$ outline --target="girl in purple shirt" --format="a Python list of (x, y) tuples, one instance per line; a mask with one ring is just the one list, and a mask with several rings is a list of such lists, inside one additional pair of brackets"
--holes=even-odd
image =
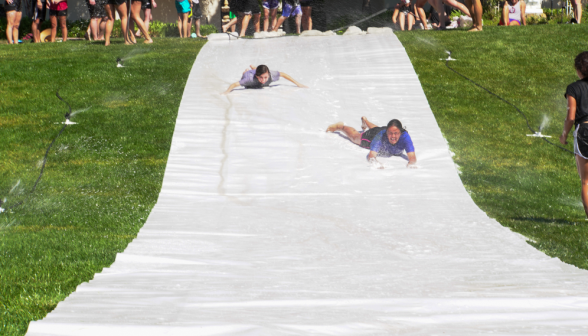
[(262, 88), (269, 85), (273, 82), (278, 81), (282, 77), (290, 81), (296, 85), (301, 88), (308, 88), (301, 84), (285, 73), (277, 71), (270, 71), (266, 65), (260, 65), (256, 68), (252, 65), (250, 65), (250, 71), (249, 69), (244, 72), (240, 81), (232, 84), (229, 87), (223, 94), (227, 94), (237, 87), (242, 86), (246, 88)]

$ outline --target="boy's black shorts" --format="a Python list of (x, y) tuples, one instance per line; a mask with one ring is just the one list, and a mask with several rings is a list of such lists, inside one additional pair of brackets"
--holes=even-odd
[(386, 127), (375, 127), (361, 134), (361, 142), (360, 146), (363, 148), (370, 149), (373, 138), (381, 131), (386, 129)]
[(12, 4), (8, 4), (8, 1), (5, 0), (4, 6), (5, 12), (13, 11), (22, 12), (22, 1), (20, 0), (13, 0)]
[(240, 7), (238, 11), (243, 13), (246, 15), (256, 14), (260, 14), (261, 10), (259, 4), (257, 0), (240, 0), (242, 1), (237, 1), (237, 3), (240, 3)]
[(312, 6), (312, 0), (300, 0), (300, 3), (301, 7), (308, 7)]
[(50, 16), (64, 17), (63, 16), (67, 17), (67, 9), (59, 11), (57, 10), (51, 10), (51, 8), (49, 12)]

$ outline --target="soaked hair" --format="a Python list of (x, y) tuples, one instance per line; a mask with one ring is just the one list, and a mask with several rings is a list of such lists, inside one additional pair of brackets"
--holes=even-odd
[(269, 68), (265, 65), (259, 65), (256, 69), (255, 76), (260, 76), (264, 74), (269, 72)]
[(588, 77), (588, 51), (585, 51), (576, 56), (574, 64), (576, 70), (578, 70), (584, 77)]
[(394, 127), (398, 128), (401, 132), (402, 133), (406, 132), (406, 131), (403, 127), (400, 121), (396, 119), (392, 119), (387, 125), (386, 128), (387, 129), (394, 126)]

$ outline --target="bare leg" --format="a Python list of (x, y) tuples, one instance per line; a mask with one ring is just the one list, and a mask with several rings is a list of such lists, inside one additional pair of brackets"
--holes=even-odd
[(375, 127), (379, 127), (378, 126), (369, 121), (364, 115), (362, 118), (361, 116), (362, 126), (362, 130), (375, 128)]
[(305, 6), (307, 7), (302, 7), (303, 16), (302, 18), (302, 22), (303, 30), (312, 30), (312, 17), (311, 19), (312, 7), (310, 6)]
[[(13, 39), (13, 34), (15, 17), (17, 12), (15, 11), (10, 11), (6, 13), (7, 21), (6, 35), (8, 40), (8, 44), (12, 44), (16, 42)], [(16, 40), (17, 44), (18, 40)]]
[(99, 24), (100, 18), (91, 18), (90, 23), (90, 27), (91, 33), (93, 40), (98, 40)]
[(51, 33), (50, 42), (55, 42), (57, 31), (57, 24), (58, 26), (57, 20), (57, 16), (52, 16), (54, 15), (50, 16), (51, 28)]
[(67, 17), (65, 16), (60, 16), (58, 17), (60, 28), (61, 26), (62, 37), (62, 41), (65, 42), (67, 41), (67, 37), (68, 33), (66, 22)]
[(246, 32), (247, 29), (252, 15), (250, 14), (248, 15), (244, 15), (242, 19), (241, 30), (240, 36), (245, 36)]
[(326, 132), (328, 132), (343, 131), (352, 142), (359, 145), (361, 144), (361, 133), (349, 126), (345, 126), (343, 122), (339, 122), (331, 125), (327, 128)]
[(263, 31), (266, 32), (268, 31), (269, 27), (269, 21), (270, 23), (269, 17), (270, 19), (269, 14), (270, 10), (266, 8), (264, 8), (264, 27)]
[(277, 32), (279, 28), (287, 18), (283, 16), (281, 16), (277, 21), (276, 25), (274, 27), (273, 31), (276, 32)]
[(150, 36), (148, 30), (146, 29), (144, 21), (142, 20), (140, 16), (141, 8), (141, 2), (139, 1), (133, 1), (131, 5), (131, 16), (133, 20), (137, 23), (137, 25), (145, 38), (144, 44), (145, 43), (153, 43), (153, 41)]
[(112, 33), (114, 21), (114, 12), (113, 14), (114, 9), (113, 5), (107, 4), (104, 7), (108, 17), (106, 24), (105, 39), (105, 46), (109, 46), (110, 44), (111, 33)]
[(261, 14), (259, 13), (257, 14), (253, 14), (253, 19), (255, 30), (255, 32), (260, 32), (260, 22)]
[(184, 36), (182, 37), (186, 38), (190, 37), (190, 34), (189, 34), (191, 27), (192, 26), (188, 24), (188, 17), (189, 13), (183, 13), (182, 16), (183, 21), (182, 26), (183, 24)]
[(578, 24), (582, 23), (581, 22), (582, 14), (582, 5), (581, 0), (573, 0), (571, 1), (572, 5), (574, 14), (574, 16)]
[(405, 14), (403, 13), (399, 13), (399, 18), (398, 18), (401, 31), (404, 31), (405, 29)]
[(426, 14), (423, 7), (427, 2), (427, 0), (417, 0), (415, 7), (417, 14), (418, 17), (423, 25), (424, 30), (428, 29)]
[(413, 24), (414, 26), (415, 20), (414, 15), (410, 14), (408, 16), (407, 14), (408, 28), (409, 31), (412, 30)]
[(127, 20), (128, 22), (127, 16), (128, 12), (127, 11), (127, 7), (126, 2), (122, 4), (117, 6), (115, 5), (117, 11), (121, 20), (121, 29), (125, 40), (125, 44), (129, 45), (130, 44), (136, 43), (134, 36), (129, 37), (129, 35), (127, 29)]
[(40, 41), (40, 33), (39, 29), (40, 19), (39, 19), (32, 21), (32, 25), (31, 29), (33, 34), (34, 42), (35, 43), (39, 43)]
[(99, 24), (99, 28), (98, 39), (100, 40), (104, 40), (104, 38), (106, 27), (108, 20), (108, 19), (103, 17), (100, 22)]
[(467, 15), (471, 17), (471, 16), (470, 12), (466, 6), (459, 2), (455, 0), (442, 0), (443, 3), (458, 9)]
[(473, 27), (468, 31), (482, 31), (482, 10), (483, 12), (481, 1), (479, 0), (466, 0), (466, 4), (468, 8), (469, 8), (473, 23)]
[(298, 15), (295, 17), (296, 25), (297, 34), (300, 34), (301, 32), (301, 22), (302, 16), (300, 15)]
[(271, 23), (270, 32), (276, 26), (278, 18), (277, 17), (277, 13), (278, 9), (276, 8), (270, 11)]
[(578, 173), (581, 179), (582, 186), (581, 191), (582, 201), (586, 215), (588, 216), (588, 160), (576, 155), (576, 161)]
[(439, 25), (439, 29), (445, 29), (446, 27), (447, 15), (445, 11), (445, 9), (443, 5), (442, 0), (429, 0), (429, 4), (435, 8), (439, 15), (439, 21), (440, 21)]
[(238, 21), (238, 18), (233, 18), (226, 24), (221, 27), (224, 34), (225, 34), (230, 27), (234, 33), (235, 24), (236, 25)]

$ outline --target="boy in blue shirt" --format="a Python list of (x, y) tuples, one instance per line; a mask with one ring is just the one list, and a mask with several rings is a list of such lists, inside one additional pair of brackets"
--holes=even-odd
[(396, 119), (391, 120), (385, 127), (379, 127), (368, 121), (366, 117), (362, 117), (362, 128), (365, 132), (359, 132), (353, 128), (345, 125), (341, 122), (329, 126), (326, 131), (328, 132), (343, 131), (353, 143), (370, 150), (367, 159), (370, 162), (378, 164), (380, 169), (384, 168), (376, 159), (377, 156), (400, 156), (405, 150), (409, 161), (407, 165), (408, 168), (416, 168), (416, 158), (414, 146), (409, 134), (402, 126), (401, 122)]

